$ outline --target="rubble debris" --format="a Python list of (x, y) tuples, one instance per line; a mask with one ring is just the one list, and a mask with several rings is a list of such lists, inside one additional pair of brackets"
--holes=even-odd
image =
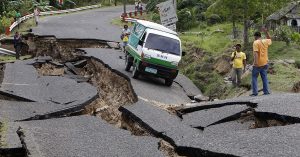
[(37, 68), (38, 74), (41, 76), (63, 76), (64, 74), (64, 68), (55, 66), (55, 65), (47, 63), (43, 64), (41, 64), (41, 66)]
[(292, 89), (293, 92), (296, 93), (300, 93), (300, 81), (296, 83), (295, 83)]

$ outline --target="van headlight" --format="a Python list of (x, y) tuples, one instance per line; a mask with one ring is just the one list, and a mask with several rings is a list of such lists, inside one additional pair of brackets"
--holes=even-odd
[(174, 61), (172, 61), (171, 64), (177, 66), (178, 66), (178, 62)]

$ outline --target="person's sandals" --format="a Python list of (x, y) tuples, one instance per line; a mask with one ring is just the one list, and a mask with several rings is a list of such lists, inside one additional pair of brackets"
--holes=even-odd
[(253, 97), (259, 95), (257, 94), (250, 94), (249, 96)]

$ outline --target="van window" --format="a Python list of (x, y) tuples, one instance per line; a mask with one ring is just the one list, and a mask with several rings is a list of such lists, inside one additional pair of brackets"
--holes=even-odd
[(146, 28), (142, 25), (138, 24), (136, 24), (134, 28), (134, 31), (133, 31), (135, 35), (139, 38), (140, 38), (143, 33), (145, 29)]
[(145, 47), (147, 48), (156, 50), (176, 55), (180, 55), (180, 41), (175, 39), (163, 36), (156, 34), (149, 33), (149, 34), (146, 41)]

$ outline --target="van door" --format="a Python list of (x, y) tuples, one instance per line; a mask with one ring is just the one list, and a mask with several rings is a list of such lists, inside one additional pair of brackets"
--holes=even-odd
[(135, 24), (132, 31), (130, 36), (129, 39), (129, 45), (136, 49), (138, 45), (139, 40), (144, 33), (145, 29), (146, 29), (146, 27), (138, 23), (135, 23)]

